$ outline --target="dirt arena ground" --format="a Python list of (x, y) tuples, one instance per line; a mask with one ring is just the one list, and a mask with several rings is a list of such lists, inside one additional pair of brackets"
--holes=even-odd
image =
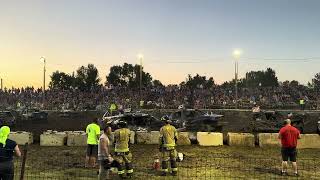
[[(177, 177), (170, 176), (166, 178), (159, 176), (159, 171), (152, 169), (153, 160), (159, 157), (158, 146), (154, 145), (135, 145), (131, 147), (133, 155), (134, 171), (134, 179), (142, 179), (146, 180), (153, 179), (247, 179), (299, 179), (293, 176), (292, 169), (289, 169), (289, 176), (284, 177), (280, 175), (280, 163), (281, 165), (280, 150), (278, 147), (272, 148), (252, 148), (224, 146), (220, 147), (201, 147), (196, 145), (188, 146), (181, 146), (177, 148), (179, 152), (183, 152), (185, 156), (183, 161), (178, 163), (179, 169), (179, 173)], [(84, 169), (85, 147), (41, 147), (37, 145), (33, 145), (28, 148), (26, 167), (25, 179), (97, 179), (97, 169)], [(320, 151), (311, 149), (298, 150), (298, 160), (300, 179), (320, 179)], [(116, 173), (112, 173), (112, 179), (118, 179)], [(15, 176), (19, 178), (19, 173)], [(17, 166), (16, 171), (20, 170)]]

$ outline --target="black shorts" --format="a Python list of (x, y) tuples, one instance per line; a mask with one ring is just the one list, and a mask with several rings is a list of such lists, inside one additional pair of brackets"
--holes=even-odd
[(288, 148), (282, 147), (281, 152), (282, 156), (282, 160), (285, 161), (291, 160), (289, 161), (293, 162), (296, 162), (297, 153), (296, 148)]
[(98, 154), (98, 145), (92, 145), (88, 144), (87, 149), (87, 156), (91, 156), (96, 157)]
[(6, 162), (0, 162), (0, 179), (7, 180), (13, 180), (14, 178), (14, 168), (13, 163), (12, 161), (8, 161)]

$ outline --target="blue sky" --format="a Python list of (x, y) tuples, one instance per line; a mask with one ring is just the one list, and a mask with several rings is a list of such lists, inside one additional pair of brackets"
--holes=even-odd
[[(48, 62), (48, 75), (58, 69), (70, 73), (78, 67), (92, 62), (99, 68), (101, 77), (104, 82), (110, 66), (124, 62), (138, 63), (136, 55), (143, 52), (145, 70), (151, 73), (153, 77), (162, 81), (166, 84), (182, 82), (188, 74), (199, 73), (203, 75), (213, 76), (217, 83), (232, 79), (234, 75), (232, 52), (234, 48), (242, 48), (243, 54), (239, 61), (240, 78), (244, 76), (246, 71), (264, 69), (268, 67), (275, 69), (280, 80), (298, 80), (302, 83), (308, 82), (319, 71), (320, 63), (320, 25), (319, 21), (320, 13), (320, 1), (314, 0), (203, 0), (120, 0), (115, 1), (105, 0), (58, 0), (54, 1), (42, 0), (12, 1), (1, 1), (0, 12), (0, 20), (1, 24), (0, 33), (0, 77), (4, 78), (6, 86), (24, 86), (28, 85), (41, 86), (42, 80), (42, 65), (39, 58), (45, 56)], [(312, 58), (307, 60), (299, 59)]]

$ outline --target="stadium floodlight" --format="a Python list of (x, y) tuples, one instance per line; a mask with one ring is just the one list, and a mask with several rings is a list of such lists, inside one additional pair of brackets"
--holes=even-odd
[(45, 83), (46, 69), (46, 59), (43, 55), (42, 57), (40, 57), (41, 62), (45, 63), (44, 64), (43, 69), (43, 105), (45, 101)]
[(138, 60), (139, 59), (140, 60), (144, 58), (144, 55), (140, 53), (137, 55)]
[(234, 59), (235, 59), (235, 106), (237, 110), (238, 107), (238, 61), (240, 57), (242, 54), (242, 50), (238, 49), (234, 49), (232, 54)]
[(140, 81), (139, 79), (140, 84), (139, 87), (139, 91), (140, 101), (142, 101), (142, 93), (141, 95), (142, 91), (142, 72), (143, 66), (142, 68), (142, 63), (144, 56), (143, 54), (139, 53), (137, 56), (138, 60), (139, 58), (140, 64), (140, 71), (139, 76), (140, 74)]
[(232, 56), (233, 54), (234, 59), (238, 60), (242, 54), (242, 50), (238, 49), (236, 49), (234, 50)]

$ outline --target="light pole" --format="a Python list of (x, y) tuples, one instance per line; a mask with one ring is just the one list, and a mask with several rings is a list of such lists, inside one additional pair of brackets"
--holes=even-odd
[(233, 52), (233, 56), (235, 60), (235, 102), (236, 100), (235, 108), (238, 109), (238, 61), (242, 53), (242, 51), (238, 49), (235, 49)]
[(41, 57), (40, 60), (44, 63), (43, 70), (43, 105), (45, 101), (45, 82), (46, 68), (46, 61), (45, 57)]
[(138, 58), (140, 62), (140, 74), (139, 72), (140, 77), (138, 78), (140, 78), (139, 83), (139, 90), (140, 102), (142, 99), (142, 73), (143, 67), (142, 66), (143, 56), (144, 58), (143, 54), (138, 54)]
[(1, 91), (3, 91), (3, 79), (1, 77)]

